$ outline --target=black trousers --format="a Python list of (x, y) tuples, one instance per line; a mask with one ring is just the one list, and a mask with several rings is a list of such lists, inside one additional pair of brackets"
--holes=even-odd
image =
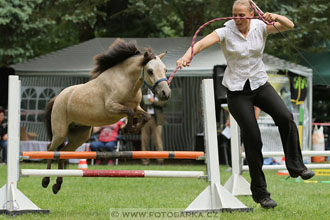
[(258, 107), (272, 117), (279, 130), (285, 155), (286, 166), (291, 177), (297, 177), (303, 170), (307, 169), (303, 162), (299, 141), (298, 130), (293, 118), (292, 114), (287, 108), (281, 98), (274, 89), (268, 82), (264, 85), (255, 90), (251, 91), (249, 81), (248, 79), (243, 90), (234, 92), (227, 90), (228, 108), (240, 127), (251, 178), (251, 186), (252, 196), (255, 201), (258, 202), (264, 198), (270, 196), (270, 194), (267, 190), (267, 186), (264, 174), (262, 170), (263, 161), (261, 136), (254, 111), (254, 106)]

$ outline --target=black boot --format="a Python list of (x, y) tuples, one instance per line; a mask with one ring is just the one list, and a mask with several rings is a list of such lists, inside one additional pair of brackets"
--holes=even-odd
[(306, 169), (308, 170), (305, 170), (300, 173), (300, 177), (305, 180), (307, 180), (311, 178), (315, 175), (314, 171), (310, 170)]
[(267, 197), (263, 199), (258, 202), (258, 204), (259, 202), (261, 206), (266, 209), (273, 208), (277, 206), (277, 203), (269, 197)]

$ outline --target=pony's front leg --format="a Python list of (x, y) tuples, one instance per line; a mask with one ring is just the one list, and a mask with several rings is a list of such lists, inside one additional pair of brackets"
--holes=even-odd
[(140, 118), (145, 121), (149, 121), (151, 117), (150, 114), (149, 114), (145, 111), (144, 111), (140, 105), (136, 107), (135, 111), (135, 115), (136, 115)]
[(138, 131), (139, 131), (146, 122), (150, 120), (151, 116), (151, 115), (144, 111), (141, 107), (142, 106), (137, 106), (137, 108), (135, 110), (135, 115), (137, 115), (141, 120), (137, 124), (135, 130)]
[(134, 114), (134, 110), (131, 108), (126, 106), (119, 103), (115, 103), (111, 102), (112, 103), (106, 103), (106, 107), (107, 111), (112, 113), (115, 114), (126, 114), (128, 116), (133, 116)]
[(106, 106), (107, 110), (113, 114), (123, 114), (127, 115), (128, 121), (127, 125), (125, 127), (124, 132), (127, 133), (134, 133), (133, 124), (134, 115), (135, 113), (133, 109), (124, 105), (118, 103), (114, 103), (113, 102), (106, 104)]
[(133, 124), (134, 119), (132, 115), (127, 117), (127, 122), (126, 126), (125, 126), (123, 131), (125, 132), (123, 133), (134, 133)]

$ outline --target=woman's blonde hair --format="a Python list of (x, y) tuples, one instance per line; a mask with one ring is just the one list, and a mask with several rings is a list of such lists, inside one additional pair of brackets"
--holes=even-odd
[(250, 11), (250, 12), (254, 10), (253, 9), (250, 4), (250, 1), (248, 0), (236, 0), (233, 5), (234, 7), (236, 4), (240, 4), (248, 7)]

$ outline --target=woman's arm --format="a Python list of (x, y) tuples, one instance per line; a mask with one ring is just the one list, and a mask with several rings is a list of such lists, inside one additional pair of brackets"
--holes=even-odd
[[(193, 49), (194, 53), (194, 55), (197, 55), (198, 53), (220, 41), (220, 39), (217, 33), (215, 31), (213, 32), (202, 39), (195, 44)], [(190, 65), (191, 55), (191, 46), (186, 52), (184, 55), (184, 56), (177, 60), (176, 65), (180, 67), (180, 69), (183, 67), (189, 66)]]
[(265, 13), (264, 16), (265, 19), (270, 22), (276, 22), (273, 24), (277, 27), (276, 28), (272, 25), (267, 25), (267, 32), (268, 34), (273, 33), (278, 33), (278, 30), (283, 31), (281, 32), (285, 31), (290, 30), (294, 28), (294, 24), (291, 20), (284, 16), (276, 14), (270, 13)]

